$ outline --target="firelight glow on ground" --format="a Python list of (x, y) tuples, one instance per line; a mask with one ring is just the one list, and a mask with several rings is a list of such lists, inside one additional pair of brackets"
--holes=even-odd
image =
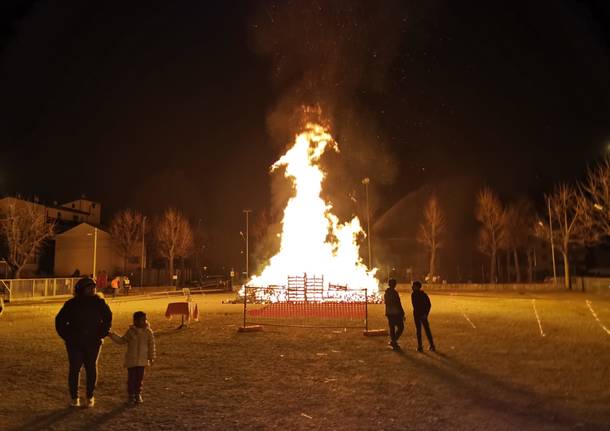
[[(563, 295), (537, 294), (535, 312), (531, 295), (486, 294), (453, 296), (429, 292), (433, 305), (430, 320), (438, 348), (437, 354), (415, 352), (414, 326), (409, 318), (401, 342), (404, 353), (388, 350), (386, 337), (363, 337), (361, 329), (270, 327), (259, 333), (239, 333), (243, 309), (240, 304), (224, 304), (233, 294), (193, 295), (201, 312), (200, 321), (190, 324), (188, 329), (176, 330), (181, 320), (164, 318), (167, 303), (179, 300), (175, 297), (151, 299), (108, 300), (113, 313), (113, 329), (122, 334), (131, 324), (133, 311), (145, 310), (157, 339), (157, 362), (145, 371), (144, 404), (134, 408), (126, 405), (126, 372), (122, 365), (126, 347), (106, 341), (101, 351), (95, 409), (68, 409), (67, 360), (64, 344), (55, 333), (54, 318), (62, 303), (7, 306), (0, 320), (0, 429), (4, 431), (31, 430), (60, 431), (168, 430), (177, 431), (201, 430), (244, 431), (277, 430), (397, 431), (412, 430), (501, 430), (540, 431), (607, 430), (610, 423), (610, 339), (587, 307), (586, 298), (604, 326), (610, 327), (610, 298), (576, 293)], [(371, 326), (377, 328), (386, 326), (383, 304), (369, 306)], [(408, 286), (399, 287), (403, 304), (410, 315)], [(335, 319), (309, 319), (309, 325), (333, 326)], [(295, 319), (275, 319), (276, 324), (295, 324)], [(536, 310), (545, 336), (541, 336)]]

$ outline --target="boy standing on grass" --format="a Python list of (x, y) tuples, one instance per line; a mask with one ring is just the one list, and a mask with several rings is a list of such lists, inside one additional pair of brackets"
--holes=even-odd
[(128, 393), (128, 402), (138, 404), (143, 402), (141, 394), (145, 367), (153, 364), (156, 355), (154, 335), (147, 321), (146, 315), (143, 311), (134, 312), (133, 319), (133, 324), (122, 337), (113, 332), (109, 332), (109, 337), (118, 344), (127, 344), (127, 348), (124, 365), (128, 371), (127, 389)]
[(422, 341), (421, 328), (423, 324), (429, 344), (429, 351), (435, 351), (435, 347), (428, 320), (428, 315), (431, 308), (431, 303), (427, 294), (421, 290), (422, 286), (421, 281), (414, 281), (412, 285), (412, 292), (411, 297), (413, 308), (413, 312), (416, 329), (417, 341), (418, 343), (417, 352), (423, 352)]
[(396, 280), (391, 278), (388, 282), (388, 287), (384, 294), (384, 299), (389, 328), (390, 338), (390, 344), (393, 350), (399, 350), (399, 346), (397, 342), (404, 329), (404, 324), (405, 314), (401, 304), (400, 296), (395, 289), (396, 285)]

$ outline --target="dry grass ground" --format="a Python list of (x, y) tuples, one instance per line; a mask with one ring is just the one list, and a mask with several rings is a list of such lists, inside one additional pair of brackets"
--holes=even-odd
[[(122, 368), (123, 348), (106, 340), (99, 361), (100, 376), (96, 393), (97, 405), (92, 409), (68, 409), (67, 366), (64, 346), (54, 332), (53, 319), (61, 304), (10, 306), (0, 318), (0, 430), (249, 430), (283, 429), (292, 430), (442, 430), (514, 430), (610, 429), (610, 336), (599, 324), (610, 327), (610, 300), (581, 294), (537, 295), (535, 304), (544, 338), (537, 320), (532, 296), (504, 295), (463, 296), (432, 294), (431, 323), (439, 353), (416, 354), (413, 325), (409, 317), (402, 341), (403, 353), (387, 350), (387, 339), (363, 337), (360, 330), (311, 329), (267, 327), (264, 332), (243, 334), (236, 331), (241, 319), (241, 306), (220, 303), (227, 295), (195, 296), (202, 312), (201, 321), (177, 332), (177, 320), (168, 321), (162, 316), (169, 298), (109, 302), (114, 312), (114, 328), (120, 333), (128, 327), (133, 311), (144, 309), (157, 333), (158, 361), (145, 375), (145, 404), (131, 408), (124, 404), (126, 371)], [(371, 306), (371, 327), (385, 327), (382, 305)], [(584, 300), (589, 299), (600, 321), (595, 320)], [(409, 303), (408, 297), (402, 293), (403, 303)]]

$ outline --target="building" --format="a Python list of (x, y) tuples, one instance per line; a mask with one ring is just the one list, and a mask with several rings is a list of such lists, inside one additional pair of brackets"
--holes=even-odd
[(14, 205), (16, 207), (24, 207), (28, 206), (35, 209), (35, 211), (40, 211), (40, 213), (45, 213), (46, 207), (38, 202), (36, 201), (30, 201), (19, 198), (13, 197), (5, 197), (0, 199), (0, 216), (4, 217), (9, 207)]
[[(83, 222), (93, 226), (99, 226), (101, 221), (101, 205), (96, 202), (83, 198), (63, 204), (44, 205), (37, 200), (39, 199), (29, 200), (23, 199), (19, 197), (5, 197), (0, 199), (0, 219), (6, 214), (7, 210), (10, 206), (22, 207), (25, 206), (32, 208), (46, 217), (47, 222), (55, 224), (55, 232), (60, 233), (66, 231)], [(21, 273), (21, 277), (32, 277), (39, 274), (52, 274), (54, 266), (54, 258), (53, 254), (54, 246), (53, 241), (50, 241), (39, 253), (26, 264)]]
[(101, 221), (101, 205), (96, 202), (83, 198), (63, 204), (44, 205), (35, 198), (33, 201), (22, 199), (18, 197), (5, 197), (0, 199), (0, 215), (4, 212), (9, 205), (27, 205), (35, 208), (44, 213), (49, 222), (55, 222), (61, 226), (71, 227), (84, 222), (95, 226), (99, 226)]
[(71, 224), (86, 223), (95, 226), (99, 226), (101, 219), (101, 204), (82, 198), (60, 205), (46, 206), (46, 216), (49, 221), (54, 221), (59, 224)]
[(128, 273), (133, 272), (140, 267), (141, 255), (141, 242), (135, 245), (132, 258), (124, 259), (119, 250), (115, 241), (109, 233), (87, 223), (82, 223), (77, 226), (55, 236), (55, 251), (54, 274), (59, 277), (70, 276), (78, 269), (80, 275), (93, 274), (104, 270), (110, 275), (123, 273), (123, 268)]
[(81, 224), (55, 236), (55, 251), (54, 274), (59, 277), (70, 276), (78, 270), (81, 275), (92, 274), (98, 271), (105, 270), (110, 274), (122, 269), (123, 261), (113, 239), (108, 232), (86, 223)]

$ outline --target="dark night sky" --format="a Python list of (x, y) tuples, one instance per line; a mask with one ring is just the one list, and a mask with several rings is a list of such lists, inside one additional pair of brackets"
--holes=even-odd
[(235, 260), (243, 218), (240, 209), (248, 206), (259, 212), (271, 202), (268, 166), (280, 155), (293, 124), (290, 116), (299, 103), (319, 103), (329, 118), (344, 154), (344, 163), (332, 180), (342, 179), (337, 196), (361, 189), (359, 179), (369, 175), (376, 185), (374, 196), (378, 215), (405, 193), (425, 183), (455, 175), (471, 174), (499, 190), (506, 199), (525, 194), (537, 197), (559, 179), (571, 179), (602, 154), (610, 143), (610, 84), (609, 7), (605, 1), (552, 0), (501, 2), (476, 1), (376, 2), (268, 2), (150, 2), (14, 1), (3, 1), (0, 28), (0, 194), (38, 195), (44, 200), (70, 200), (83, 194), (102, 203), (106, 219), (117, 209), (130, 206), (152, 213), (172, 204), (181, 208), (195, 221), (199, 218), (214, 235), (219, 257)]

